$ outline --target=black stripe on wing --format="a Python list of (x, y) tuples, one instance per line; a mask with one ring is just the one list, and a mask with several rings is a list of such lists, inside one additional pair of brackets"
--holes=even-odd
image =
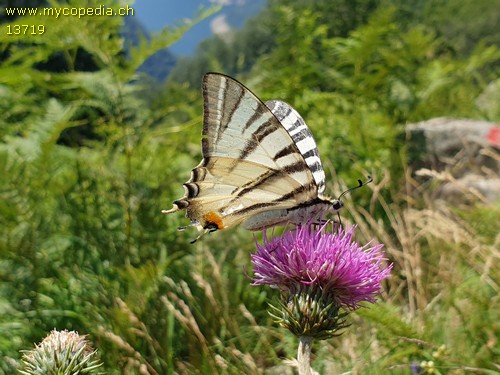
[(295, 173), (301, 172), (307, 169), (308, 167), (305, 163), (301, 162), (297, 162), (286, 166), (285, 168), (279, 170), (275, 170), (271, 169), (262, 174), (251, 182), (244, 185), (240, 188), (236, 189), (234, 192), (236, 195), (233, 201), (244, 196), (246, 194), (250, 193), (256, 189), (265, 190), (265, 185), (269, 185), (275, 183), (276, 180), (279, 180), (284, 178)]
[[(232, 211), (230, 215), (243, 215), (250, 214), (254, 211), (261, 209), (261, 208), (278, 206), (284, 202), (305, 192), (315, 189), (315, 184), (310, 184), (308, 185), (302, 185), (293, 190), (277, 199), (267, 202), (261, 202), (250, 205), (242, 208), (238, 210)], [(299, 205), (307, 205), (308, 201), (303, 202)]]
[[(273, 122), (271, 118), (260, 125), (258, 129), (252, 134), (252, 138), (247, 141), (243, 150), (240, 151), (239, 159), (246, 159), (250, 153), (252, 153), (260, 144), (263, 139), (270, 134), (271, 134), (277, 130), (277, 126)], [(244, 127), (246, 128), (250, 127), (251, 123), (250, 122)], [(252, 117), (250, 120), (254, 119)]]

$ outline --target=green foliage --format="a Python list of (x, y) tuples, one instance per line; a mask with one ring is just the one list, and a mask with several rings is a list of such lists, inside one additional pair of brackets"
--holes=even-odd
[[(80, 22), (69, 17), (60, 19), (44, 18), (46, 33), (38, 39), (2, 36), (0, 41), (8, 54), (1, 67), (0, 92), (2, 105), (0, 157), (3, 178), (0, 183), (2, 236), (0, 242), (0, 261), (2, 314), (2, 344), (0, 351), (3, 359), (0, 372), (12, 373), (12, 365), (21, 348), (27, 348), (55, 327), (76, 329), (104, 340), (100, 326), (119, 325), (119, 315), (115, 314), (117, 296), (142, 295), (133, 287), (141, 287), (131, 277), (133, 269), (144, 270), (149, 263), (159, 267), (155, 278), (163, 278), (166, 266), (181, 255), (183, 246), (175, 246), (173, 226), (168, 231), (159, 201), (170, 202), (173, 188), (163, 178), (167, 175), (176, 176), (175, 181), (184, 179), (178, 171), (187, 167), (171, 163), (175, 155), (188, 154), (185, 148), (178, 150), (183, 131), (193, 117), (191, 107), (170, 101), (161, 111), (153, 112), (139, 94), (147, 90), (140, 83), (130, 84), (137, 68), (147, 57), (176, 40), (189, 24), (174, 33), (165, 31), (131, 49), (126, 60), (123, 41), (119, 35), (122, 20), (116, 17), (88, 17)], [(111, 349), (102, 356), (111, 369), (119, 369), (112, 356), (118, 352)], [(92, 62), (90, 70), (79, 65), (78, 56), (83, 54)], [(158, 299), (156, 294), (145, 294), (145, 309)], [(58, 70), (53, 68), (61, 55), (65, 64)], [(153, 319), (159, 320), (152, 308), (144, 311)], [(27, 17), (15, 22), (37, 22)], [(107, 6), (118, 5), (110, 1)]]
[[(0, 84), (0, 374), (11, 374), (19, 363), (21, 349), (29, 349), (53, 328), (77, 330), (96, 345), (108, 374), (262, 373), (267, 369), (280, 370), (281, 359), (295, 356), (296, 344), (293, 337), (274, 325), (265, 308), (273, 294), (265, 289), (251, 288), (245, 271), (253, 238), (242, 230), (218, 233), (190, 246), (194, 232), (176, 233), (175, 228), (186, 220), (182, 215), (165, 217), (159, 212), (182, 194), (181, 183), (189, 178), (189, 171), (200, 159), (201, 97), (184, 82), (152, 87), (136, 70), (152, 54), (176, 40), (192, 23), (163, 31), (127, 50), (120, 32), (123, 20), (112, 17), (65, 18), (43, 20), (47, 30), (45, 36), (1, 37)], [(358, 223), (362, 238), (383, 241), (395, 266), (393, 279), (386, 283), (383, 303), (356, 316), (342, 337), (315, 346), (314, 367), (324, 373), (408, 374), (410, 364), (433, 361), (440, 371), (494, 371), (493, 359), (497, 357), (498, 281), (493, 272), (498, 215), (493, 206), (453, 212), (434, 206), (428, 196), (405, 205), (405, 159), (402, 138), (405, 123), (436, 116), (495, 117), (496, 107), (481, 97), (497, 75), (499, 52), (489, 38), (452, 54), (442, 30), (417, 20), (419, 14), (431, 14), (430, 2), (421, 1), (412, 9), (402, 12), (402, 5), (377, 8), (375, 1), (335, 2), (346, 17), (333, 17), (334, 2), (319, 1), (309, 8), (305, 2), (273, 2), (267, 20), (254, 20), (234, 38), (237, 48), (219, 41), (205, 43), (206, 55), (199, 57), (193, 76), (217, 67), (227, 72), (251, 70), (244, 82), (264, 99), (275, 97), (289, 101), (301, 112), (314, 132), (328, 175), (334, 175), (328, 188), (336, 195), (363, 174), (375, 175), (374, 191), (356, 191), (356, 206), (347, 198), (348, 217)], [(436, 13), (445, 21), (453, 19), (444, 6)], [(13, 22), (41, 22), (24, 17)]]
[(470, 54), (476, 48), (477, 44), (484, 43), (498, 46), (500, 42), (500, 33), (497, 26), (500, 16), (500, 2), (496, 0), (463, 1), (455, 0), (437, 0), (433, 1), (421, 0), (410, 2), (403, 0), (387, 0), (387, 2), (397, 6), (398, 10), (398, 18), (402, 26), (407, 25), (411, 27), (417, 24), (423, 24), (434, 29), (445, 42), (450, 51), (462, 56)]
[(322, 25), (326, 28), (328, 37), (347, 37), (350, 32), (363, 25), (367, 22), (370, 16), (377, 8), (381, 4), (381, 0), (317, 0), (313, 1), (303, 0), (270, 0), (272, 11), (281, 7), (293, 8), (299, 14), (304, 11), (309, 11), (315, 14), (318, 18), (318, 23)]

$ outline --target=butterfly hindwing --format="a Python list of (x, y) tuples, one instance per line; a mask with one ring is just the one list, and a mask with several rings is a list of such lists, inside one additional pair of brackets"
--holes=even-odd
[(325, 189), (325, 175), (317, 147), (312, 134), (305, 122), (298, 112), (291, 106), (285, 102), (277, 100), (270, 100), (265, 103), (289, 134), (302, 155), (312, 174), (318, 188), (318, 193), (323, 193)]

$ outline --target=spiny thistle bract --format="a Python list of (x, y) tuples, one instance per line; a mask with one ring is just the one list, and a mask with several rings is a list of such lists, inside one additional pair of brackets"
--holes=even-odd
[(85, 374), (103, 374), (96, 370), (103, 364), (98, 360), (96, 351), (94, 351), (85, 338), (74, 331), (59, 331), (53, 330), (41, 343), (36, 345), (34, 349), (25, 352), (22, 359), (23, 367), (19, 372), (25, 375), (62, 375)]

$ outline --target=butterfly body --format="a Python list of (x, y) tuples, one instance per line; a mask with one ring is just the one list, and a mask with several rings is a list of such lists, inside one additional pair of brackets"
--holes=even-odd
[(301, 116), (287, 103), (274, 100), (263, 103), (248, 89), (236, 80), (221, 74), (207, 73), (203, 79), (204, 119), (202, 135), (202, 149), (203, 159), (199, 165), (193, 169), (190, 180), (184, 184), (185, 196), (174, 202), (173, 208), (163, 213), (171, 213), (184, 209), (193, 226), (204, 232), (226, 229), (241, 224), (248, 230), (257, 230), (287, 223), (300, 224), (320, 218), (327, 212), (337, 212), (342, 206), (340, 201), (323, 195), (325, 184), (325, 176), (317, 148), (311, 133)]
[(243, 222), (242, 226), (246, 229), (254, 231), (274, 226), (283, 225), (290, 223), (292, 224), (299, 225), (306, 223), (314, 219), (320, 220), (326, 213), (334, 213), (338, 211), (342, 208), (342, 203), (338, 200), (333, 200), (328, 197), (318, 198), (311, 202), (302, 204), (300, 206), (284, 209), (277, 209), (269, 211), (265, 211), (254, 215)]

